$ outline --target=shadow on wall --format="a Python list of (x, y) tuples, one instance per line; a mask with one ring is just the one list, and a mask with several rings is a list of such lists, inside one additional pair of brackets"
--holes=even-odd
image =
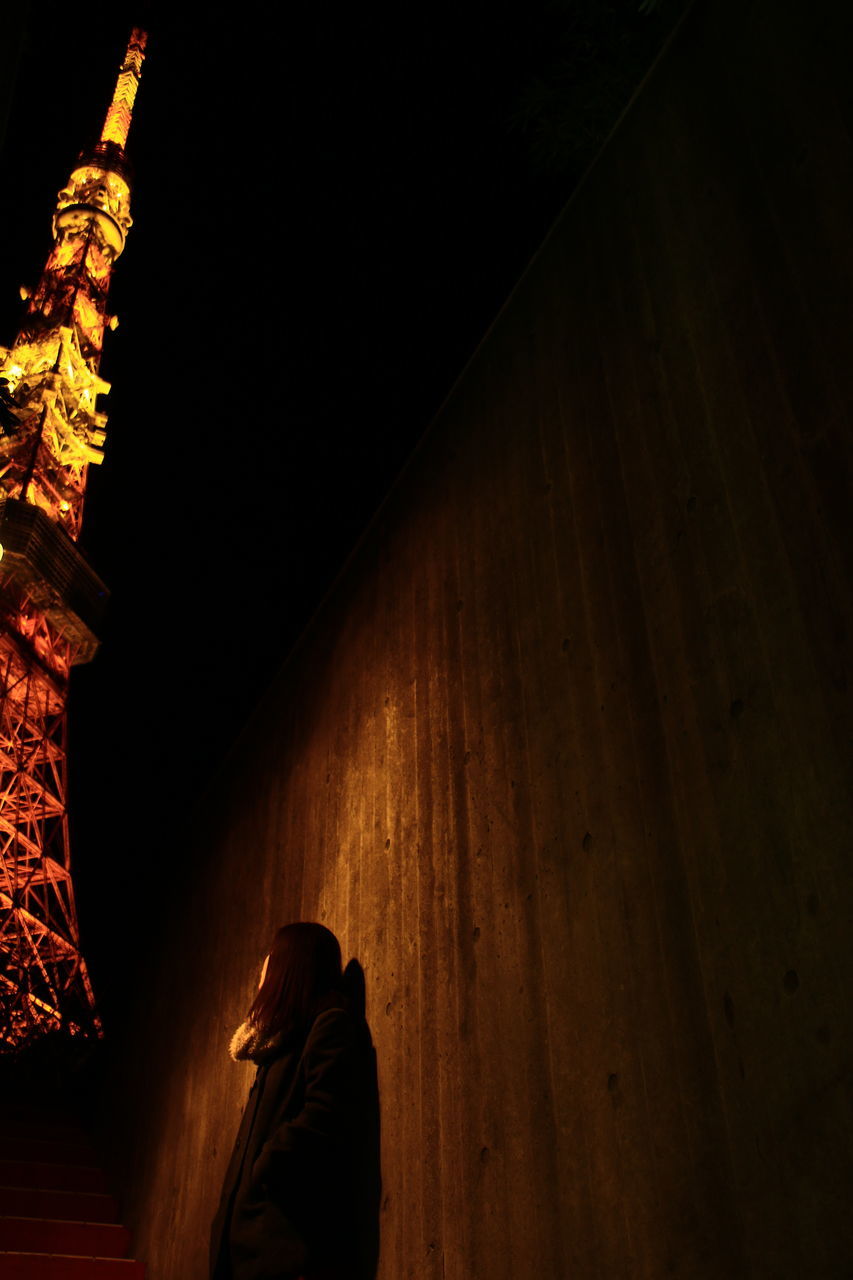
[(361, 1167), (354, 1170), (354, 1184), (358, 1198), (356, 1209), (356, 1221), (358, 1225), (357, 1254), (353, 1273), (357, 1280), (374, 1280), (378, 1268), (380, 1235), (379, 1222), (381, 1193), (380, 1132), (380, 1117), (377, 1062), (376, 1054), (366, 1016), (366, 987), (364, 969), (354, 957), (348, 962), (343, 975), (344, 991), (357, 1015), (365, 1038), (363, 1059), (368, 1073), (365, 1088), (368, 1110), (365, 1120), (365, 1140), (361, 1154)]

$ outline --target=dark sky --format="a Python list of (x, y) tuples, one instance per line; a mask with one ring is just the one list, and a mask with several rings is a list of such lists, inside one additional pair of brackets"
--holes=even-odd
[(157, 918), (194, 796), (216, 766), (312, 613), (684, 7), (674, 0), (642, 13), (637, 0), (516, 0), (487, 4), (351, 4), (230, 6), (228, 21), (193, 5), (69, 7), (49, 0), (25, 14), (3, 163), (0, 341), (11, 342), (19, 320), (18, 285), (34, 283), (47, 250), (53, 201), (81, 147), (97, 137), (131, 24), (146, 24), (151, 37), (128, 146), (136, 173), (129, 244), (116, 270), (111, 301), (121, 327), (107, 338), (101, 372), (112, 384), (105, 464), (91, 472), (83, 547), (112, 592), (109, 622), (95, 663), (74, 673), (71, 703), (73, 857), (85, 951), (108, 1004), (115, 993), (116, 954)]

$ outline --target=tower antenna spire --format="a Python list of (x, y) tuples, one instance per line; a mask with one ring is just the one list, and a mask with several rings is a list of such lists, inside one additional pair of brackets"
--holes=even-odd
[(123, 62), (118, 75), (113, 98), (107, 113), (100, 139), (101, 143), (112, 143), (123, 151), (126, 144), (135, 99), (139, 84), (147, 39), (147, 34), (143, 29), (133, 28)]
[(54, 247), (44, 267), (38, 286), (29, 296), (27, 316), (15, 346), (52, 334), (57, 342), (60, 327), (74, 332), (77, 347), (92, 371), (98, 370), (105, 326), (116, 322), (107, 314), (106, 305), (113, 265), (122, 252), (132, 221), (130, 215), (130, 171), (124, 151), (142, 68), (147, 34), (137, 27), (131, 33), (99, 142), (81, 154), (64, 188), (58, 193), (53, 219)]

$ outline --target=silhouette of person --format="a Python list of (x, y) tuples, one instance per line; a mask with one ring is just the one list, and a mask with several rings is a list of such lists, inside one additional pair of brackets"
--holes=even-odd
[(257, 1070), (242, 1119), (211, 1231), (210, 1273), (212, 1280), (361, 1280), (373, 1271), (376, 1258), (364, 1262), (364, 1174), (370, 1163), (370, 1117), (375, 1114), (375, 1061), (369, 1033), (357, 1000), (345, 994), (339, 943), (333, 933), (319, 923), (297, 922), (279, 928), (263, 967), (259, 988), (247, 1016), (230, 1041), (231, 1057), (256, 1062)]

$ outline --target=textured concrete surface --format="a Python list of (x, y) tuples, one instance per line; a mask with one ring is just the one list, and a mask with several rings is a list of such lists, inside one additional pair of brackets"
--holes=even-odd
[(126, 1156), (126, 1215), (152, 1280), (203, 1278), (206, 1233), (250, 1075), (226, 1058), (226, 1037), (244, 1014), (271, 931), (289, 918), (323, 919), (364, 967), (381, 1090), (384, 1183), (380, 1280), (659, 1280), (665, 1276), (837, 1280), (850, 1266), (851, 921), (848, 651), (850, 628), (848, 467), (853, 379), (853, 265), (848, 20), (840, 5), (756, 2), (699, 6), (514, 293), (321, 613), (200, 806), (190, 864), (198, 887), (176, 890), (173, 916), (152, 944), (150, 982), (115, 1074), (111, 1125)]

